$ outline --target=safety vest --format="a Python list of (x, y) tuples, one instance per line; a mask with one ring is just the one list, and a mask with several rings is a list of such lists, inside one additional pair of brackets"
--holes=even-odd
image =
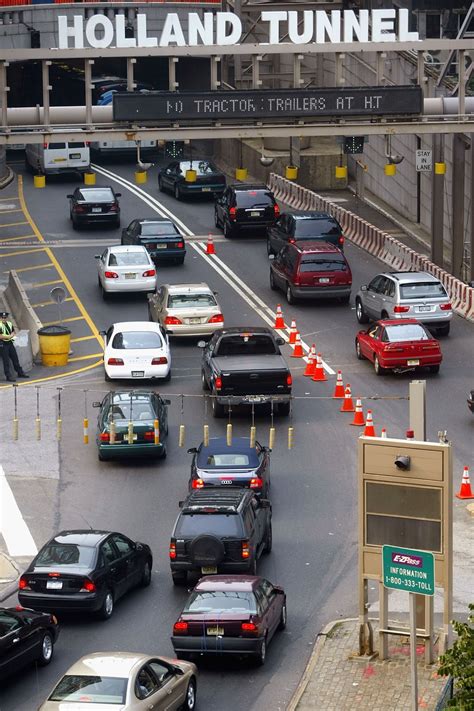
[(7, 321), (5, 322), (0, 322), (0, 332), (2, 335), (11, 336), (9, 339), (2, 339), (3, 343), (4, 342), (12, 341), (14, 338), (13, 333), (14, 327), (12, 323), (12, 322)]

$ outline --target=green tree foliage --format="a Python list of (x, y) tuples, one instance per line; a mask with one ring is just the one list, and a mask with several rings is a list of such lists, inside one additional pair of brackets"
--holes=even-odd
[(442, 675), (451, 675), (455, 680), (455, 691), (454, 698), (448, 703), (449, 707), (461, 711), (474, 711), (474, 604), (470, 604), (468, 622), (464, 623), (454, 621), (453, 625), (458, 637), (451, 648), (441, 658), (438, 673)]

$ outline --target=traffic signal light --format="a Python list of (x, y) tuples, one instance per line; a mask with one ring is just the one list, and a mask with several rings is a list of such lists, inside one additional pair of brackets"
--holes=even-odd
[(184, 157), (184, 141), (166, 141), (164, 148), (164, 155), (165, 157), (174, 159)]
[(363, 153), (364, 148), (365, 136), (351, 136), (349, 137), (344, 137), (343, 150), (345, 154), (358, 154)]

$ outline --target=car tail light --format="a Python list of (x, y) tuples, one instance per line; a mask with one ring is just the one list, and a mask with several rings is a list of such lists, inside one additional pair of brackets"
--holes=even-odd
[(90, 142), (89, 141), (85, 141), (85, 146), (88, 147), (90, 146)]
[(83, 213), (87, 212), (87, 210), (86, 206), (77, 204), (73, 206), (73, 212), (78, 213)]
[(250, 551), (249, 542), (247, 541), (243, 541), (242, 544), (241, 553), (241, 557), (244, 559), (248, 559), (250, 556)]
[(280, 209), (278, 205), (276, 203), (274, 206), (274, 214), (275, 218), (278, 218), (280, 215)]
[(241, 624), (241, 628), (242, 632), (251, 633), (258, 633), (258, 627), (255, 623), (251, 622), (244, 622), (242, 623)]
[(338, 243), (342, 245), (344, 244), (345, 239), (343, 235), (341, 235), (338, 240)]
[(451, 310), (452, 310), (452, 306), (451, 303), (445, 303), (447, 304), (442, 304), (440, 305), (440, 309), (444, 311)]
[(394, 307), (394, 313), (404, 313), (408, 312), (410, 308), (409, 306), (404, 306), (398, 305)]
[(178, 318), (173, 316), (167, 316), (165, 319), (165, 325), (182, 325), (182, 321)]
[(188, 630), (188, 623), (184, 621), (178, 621), (174, 624), (173, 631), (176, 634), (187, 634)]
[(396, 345), (386, 345), (384, 349), (385, 351), (394, 352), (403, 352), (404, 348)]
[(109, 442), (110, 440), (110, 436), (109, 432), (101, 432), (99, 436), (99, 440), (102, 442)]
[(105, 271), (104, 274), (105, 278), (111, 279), (115, 279), (119, 278), (119, 275), (116, 273), (112, 271)]
[(293, 238), (291, 238), (288, 240), (290, 244), (294, 244), (296, 243), (296, 239), (292, 237)]
[(119, 208), (119, 206), (117, 202), (115, 202), (111, 204), (109, 209), (110, 209), (111, 212), (118, 212)]
[(262, 489), (263, 487), (263, 481), (261, 478), (257, 477), (258, 478), (252, 478), (250, 482), (250, 488), (255, 489)]
[(422, 346), (422, 350), (427, 350), (434, 349), (439, 350), (440, 347), (438, 342), (433, 342)]
[(236, 218), (236, 209), (235, 207), (231, 207), (229, 210), (229, 216), (231, 220), (235, 220)]
[(46, 149), (47, 149), (49, 144), (45, 142), (43, 144), (43, 148)]
[(25, 576), (21, 576), (19, 582), (19, 590), (31, 590), (31, 587), (29, 586), (27, 578)]
[(192, 482), (192, 488), (195, 489), (200, 489), (204, 487), (204, 482), (202, 479), (198, 478), (199, 479), (193, 479)]
[(169, 548), (169, 558), (173, 560), (176, 559), (177, 555), (176, 550), (176, 544), (172, 542), (171, 541)]
[(217, 377), (215, 380), (215, 389), (218, 390), (222, 389), (222, 379), (221, 377)]
[(95, 592), (96, 590), (96, 586), (94, 582), (90, 580), (86, 579), (87, 580), (84, 580), (83, 584), (79, 592)]
[(184, 248), (184, 242), (178, 242), (177, 245), (177, 247), (181, 249)]
[(156, 276), (156, 271), (155, 269), (151, 269), (144, 272), (142, 276), (145, 277), (152, 277)]
[(224, 321), (223, 315), (221, 314), (215, 314), (215, 315), (209, 318), (208, 323), (223, 323)]
[(107, 362), (108, 365), (118, 366), (122, 366), (125, 364), (124, 363), (123, 359), (119, 358), (109, 358)]
[(164, 365), (168, 363), (168, 359), (166, 357), (162, 356), (163, 357), (156, 357), (152, 359), (151, 364), (152, 365)]
[(290, 374), (288, 374), (286, 380), (287, 387), (292, 385), (292, 375)]
[(58, 572), (49, 572), (48, 575), (48, 577), (52, 577), (56, 578), (60, 577), (60, 573)]
[(152, 431), (146, 431), (144, 434), (144, 439), (147, 441), (154, 441), (154, 430), (150, 430)]

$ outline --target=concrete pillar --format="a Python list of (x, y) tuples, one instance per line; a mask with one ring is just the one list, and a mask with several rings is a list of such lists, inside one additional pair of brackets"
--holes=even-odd
[(464, 213), (465, 203), (464, 199), (465, 181), (465, 164), (466, 142), (463, 134), (453, 134), (453, 167), (452, 190), (452, 212), (453, 216), (452, 231), (451, 259), (452, 265), (452, 273), (456, 278), (463, 279), (464, 233)]
[(474, 133), (471, 133), (470, 137), (471, 139), (471, 153), (470, 157), (471, 165), (471, 185), (470, 183), (471, 191), (471, 214), (470, 237), (470, 281), (474, 282), (474, 213), (474, 151)]
[[(431, 222), (431, 259), (434, 263), (443, 268), (444, 263), (443, 250), (444, 242), (443, 237), (444, 199), (444, 175), (438, 173), (437, 175), (433, 169), (432, 178)], [(444, 136), (441, 134), (433, 134), (432, 138), (433, 144), (433, 163), (444, 161)]]

